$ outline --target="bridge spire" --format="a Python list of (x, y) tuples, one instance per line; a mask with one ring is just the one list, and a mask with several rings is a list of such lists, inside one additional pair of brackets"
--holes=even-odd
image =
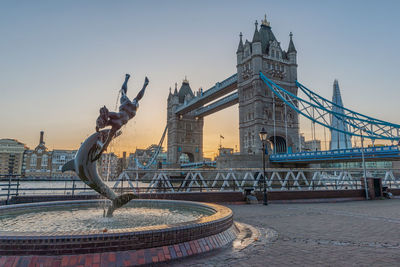
[(260, 22), (262, 22), (261, 25), (264, 26), (270, 27), (270, 22), (267, 21), (267, 18), (265, 13), (264, 18), (265, 19)]
[(260, 42), (261, 40), (260, 35), (258, 29), (258, 23), (256, 19), (255, 24), (255, 31), (254, 33), (252, 42), (254, 43), (255, 42)]
[(175, 86), (174, 95), (177, 95), (178, 93), (177, 88), (177, 84), (175, 81)]
[(297, 52), (294, 45), (294, 44), (292, 39), (293, 35), (291, 31), (289, 35), (290, 36), (290, 40), (287, 52), (288, 53), (294, 52), (297, 53)]
[(237, 53), (243, 52), (244, 50), (244, 48), (242, 38), (243, 34), (242, 36), (242, 32), (240, 32), (240, 36), (239, 34), (240, 38), (239, 44), (238, 46)]

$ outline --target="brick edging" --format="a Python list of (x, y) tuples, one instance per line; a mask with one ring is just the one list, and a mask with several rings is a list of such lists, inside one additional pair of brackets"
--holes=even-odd
[(224, 231), (214, 235), (186, 242), (179, 243), (174, 245), (143, 249), (135, 250), (97, 253), (69, 255), (47, 256), (0, 256), (0, 266), (42, 266), (40, 265), (70, 267), (79, 265), (86, 266), (135, 266), (147, 264), (161, 263), (203, 253), (223, 247), (232, 242), (236, 238), (239, 231), (234, 224)]

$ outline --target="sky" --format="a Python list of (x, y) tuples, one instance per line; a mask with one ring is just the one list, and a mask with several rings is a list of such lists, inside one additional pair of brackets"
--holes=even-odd
[[(333, 79), (338, 79), (345, 107), (392, 123), (400, 123), (399, 112), (400, 86), (397, 79), (400, 75), (400, 36), (399, 1), (288, 1), (211, 1), (207, 0), (195, 1), (39, 1), (0, 1), (0, 138), (15, 138), (33, 148), (38, 144), (40, 130), (45, 131), (46, 146), (50, 149), (77, 149), (80, 143), (93, 132), (100, 107), (106, 105), (111, 110), (115, 109), (119, 89), (126, 73), (131, 73), (127, 96), (134, 97), (142, 85), (145, 75), (149, 77), (150, 83), (135, 118), (129, 122), (110, 149), (118, 154), (124, 151), (132, 152), (137, 148), (144, 148), (159, 141), (166, 123), (166, 107), (169, 90), (176, 82), (180, 85), (186, 74), (193, 90), (206, 89), (236, 72), (236, 51), (239, 39), (239, 32), (243, 32), (244, 39), (252, 40), (255, 19), (260, 21), (266, 13), (274, 33), (283, 49), (287, 49), (291, 30), (298, 55), (298, 81), (321, 95), (331, 99)], [(238, 105), (204, 118), (204, 155), (212, 158), (218, 146), (220, 134), (224, 136), (222, 146), (239, 148), (238, 121)], [(309, 140), (310, 124), (301, 119), (301, 130)], [(320, 139), (323, 131), (319, 129), (316, 137)]]

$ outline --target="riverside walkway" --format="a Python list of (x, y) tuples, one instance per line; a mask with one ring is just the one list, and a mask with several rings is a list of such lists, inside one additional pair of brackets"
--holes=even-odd
[(205, 254), (174, 262), (174, 266), (184, 265), (189, 266), (303, 266), (398, 266), (400, 259), (400, 198), (390, 200), (360, 201), (334, 203), (293, 204), (249, 205), (228, 205), (234, 212), (235, 221), (252, 226), (253, 232), (247, 236), (252, 243), (243, 248), (243, 246), (232, 246)]

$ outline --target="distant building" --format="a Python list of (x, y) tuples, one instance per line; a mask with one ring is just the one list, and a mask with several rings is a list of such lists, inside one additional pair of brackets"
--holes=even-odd
[(69, 171), (67, 171), (64, 173), (61, 172), (62, 166), (66, 163), (74, 158), (77, 151), (75, 150), (53, 150), (52, 152), (51, 167), (51, 176), (54, 177), (67, 177), (76, 176), (75, 172)]
[(135, 153), (130, 153), (127, 159), (127, 168), (130, 169), (135, 169), (136, 164), (135, 161)]
[[(332, 116), (331, 124), (332, 128), (342, 130), (338, 131), (331, 129), (331, 135), (330, 150), (339, 149), (345, 149), (352, 148), (351, 141), (351, 136), (343, 132), (348, 132), (348, 126), (346, 121), (339, 119), (341, 117), (336, 116)], [(343, 104), (340, 91), (339, 85), (337, 80), (334, 80), (333, 88), (333, 92), (332, 103), (337, 104), (332, 106), (332, 111), (338, 114), (344, 114)]]
[(221, 147), (217, 150), (219, 150), (219, 156), (224, 155), (229, 155), (233, 154), (234, 149), (232, 148), (227, 148)]
[(51, 162), (52, 154), (45, 145), (44, 138), (44, 133), (42, 130), (40, 133), (40, 138), (38, 146), (33, 150), (27, 150), (25, 154), (25, 177), (39, 177), (43, 178), (47, 177), (51, 177)]
[(123, 155), (123, 157), (122, 158), (118, 158), (117, 163), (117, 173), (119, 174), (125, 170), (126, 168), (127, 170), (128, 164), (128, 160), (126, 156), (126, 152), (124, 150)]
[(24, 153), (28, 148), (22, 143), (16, 140), (12, 139), (0, 139), (0, 175), (14, 174), (15, 175), (21, 175), (23, 170)]
[(305, 141), (304, 146), (304, 151), (321, 151), (321, 141), (319, 140), (307, 140), (309, 141)]
[(113, 153), (103, 153), (101, 157), (98, 162), (98, 171), (103, 180), (112, 180), (118, 177), (119, 173), (118, 172), (118, 157)]
[[(153, 144), (151, 145), (145, 149), (136, 149), (135, 153), (130, 153), (130, 154), (127, 161), (128, 161), (128, 168), (133, 169), (140, 168), (149, 164), (151, 160), (157, 151), (158, 147), (157, 145)], [(165, 152), (163, 147), (161, 147), (156, 158), (153, 162), (152, 166), (149, 167), (153, 169), (157, 168), (158, 164), (166, 165), (167, 161), (167, 153)]]

